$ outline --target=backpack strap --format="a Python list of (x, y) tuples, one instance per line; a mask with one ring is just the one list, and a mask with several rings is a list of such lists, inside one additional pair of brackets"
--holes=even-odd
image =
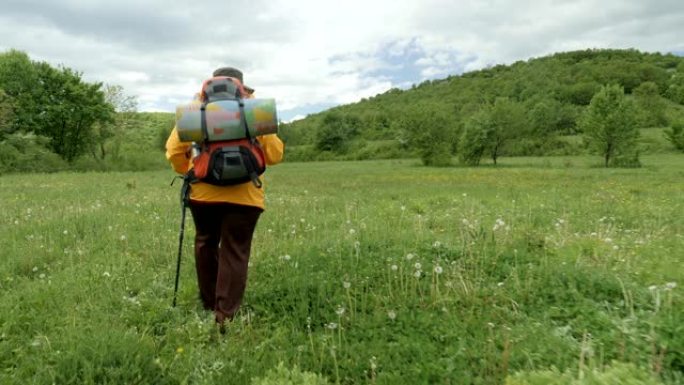
[[(243, 98), (237, 98), (240, 114), (240, 124), (244, 127), (245, 133), (246, 138), (250, 141), (251, 145), (257, 145), (257, 141), (256, 138), (250, 135), (248, 126), (245, 114), (244, 103)], [(257, 188), (261, 188), (263, 184), (258, 175), (257, 170), (257, 165), (251, 165), (249, 175), (252, 182)]]

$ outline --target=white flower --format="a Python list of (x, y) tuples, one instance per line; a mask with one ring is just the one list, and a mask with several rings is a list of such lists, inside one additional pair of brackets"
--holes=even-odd
[(64, 230), (63, 233), (65, 235), (69, 234), (68, 233), (68, 230)]
[(618, 250), (619, 248), (619, 246), (618, 245), (614, 245), (613, 248), (613, 250)]
[(112, 275), (107, 271), (105, 271), (102, 275), (105, 277), (109, 277)]
[(396, 317), (396, 312), (393, 310), (389, 310), (387, 314), (390, 319), (390, 320), (394, 320)]
[(350, 229), (349, 232), (350, 235), (354, 235), (356, 232), (356, 230), (354, 229)]
[(467, 193), (463, 193), (462, 195), (463, 197), (467, 197)]
[(406, 256), (406, 259), (409, 260), (413, 259), (414, 258), (414, 254), (410, 253), (409, 252)]
[(491, 322), (488, 322), (487, 325), (488, 326), (491, 328), (495, 327), (495, 324)]
[(435, 248), (439, 248), (441, 246), (441, 242), (437, 241), (436, 240), (433, 244), (434, 249)]
[(498, 287), (502, 287), (504, 284), (504, 282), (498, 282), (497, 285)]
[(468, 224), (469, 226), (469, 221), (465, 218), (462, 219), (462, 224), (467, 226)]
[(342, 316), (345, 312), (345, 308), (341, 306), (338, 306), (337, 310), (336, 308), (336, 313), (338, 316)]
[(400, 207), (401, 211), (405, 211), (406, 209), (407, 208), (403, 205)]
[(38, 271), (38, 267), (36, 266), (34, 266), (32, 270), (33, 272), (37, 272)]
[(659, 288), (655, 285), (652, 285), (647, 288), (651, 291), (655, 291)]
[(398, 266), (396, 264), (392, 264), (394, 265), (390, 265), (392, 266), (390, 267), (392, 271), (396, 271), (398, 270)]
[(422, 273), (420, 270), (416, 270), (414, 273), (414, 277), (419, 278), (420, 278), (420, 277)]
[(665, 290), (671, 290), (677, 287), (677, 286), (676, 282), (669, 282), (665, 284)]
[(441, 266), (440, 267), (439, 265), (434, 267), (434, 272), (439, 275), (440, 274), (442, 274), (443, 270)]
[(349, 289), (351, 285), (351, 283), (346, 281), (343, 282), (343, 286), (345, 289)]
[(332, 330), (333, 330), (337, 329), (338, 325), (337, 323), (331, 322), (332, 323), (327, 324), (327, 328), (331, 329)]
[(44, 279), (46, 275), (43, 273), (42, 272), (39, 276), (40, 279)]
[(280, 258), (284, 260), (287, 261), (291, 260), (291, 256), (286, 254), (287, 255), (285, 255)]
[(125, 241), (127, 239), (126, 235), (121, 235), (120, 238), (121, 241)]
[(417, 262), (414, 265), (414, 267), (415, 269), (420, 270), (422, 267), (421, 263)]
[(610, 238), (606, 238), (605, 237), (604, 242), (608, 243), (612, 243), (613, 240)]

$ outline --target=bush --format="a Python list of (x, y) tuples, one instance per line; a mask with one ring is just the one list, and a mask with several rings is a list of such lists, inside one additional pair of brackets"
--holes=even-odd
[(14, 172), (53, 172), (63, 170), (68, 167), (67, 163), (56, 154), (48, 149), (49, 139), (32, 133), (22, 133), (19, 132), (8, 135), (5, 139), (0, 142), (0, 174)]
[(684, 151), (684, 121), (679, 121), (674, 123), (673, 123), (671, 127), (665, 131), (665, 135), (668, 140), (680, 151)]

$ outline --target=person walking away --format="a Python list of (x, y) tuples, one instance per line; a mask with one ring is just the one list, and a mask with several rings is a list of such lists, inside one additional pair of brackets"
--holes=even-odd
[[(225, 332), (225, 322), (232, 320), (239, 308), (246, 288), (248, 265), (251, 249), (253, 234), (260, 215), (265, 210), (264, 197), (264, 186), (258, 188), (250, 181), (242, 184), (227, 186), (217, 186), (200, 182), (191, 184), (189, 205), (196, 231), (194, 246), (195, 260), (200, 299), (204, 308), (213, 311), (221, 332)], [(166, 156), (175, 171), (185, 175), (192, 166), (190, 156), (192, 142), (181, 142), (175, 126), (166, 143)], [(283, 159), (284, 144), (275, 134), (256, 136), (263, 149), (267, 165), (275, 165)], [(223, 67), (214, 71), (213, 76), (227, 76), (235, 78), (244, 84), (242, 71), (231, 67)], [(252, 98), (254, 90), (245, 86), (248, 98)]]

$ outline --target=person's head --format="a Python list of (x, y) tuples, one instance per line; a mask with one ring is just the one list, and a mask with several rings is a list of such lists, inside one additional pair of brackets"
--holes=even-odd
[(245, 85), (242, 71), (236, 68), (232, 67), (221, 67), (213, 71), (212, 77), (225, 76), (235, 78), (239, 80), (242, 84), (246, 91), (251, 94), (254, 93), (254, 89)]

